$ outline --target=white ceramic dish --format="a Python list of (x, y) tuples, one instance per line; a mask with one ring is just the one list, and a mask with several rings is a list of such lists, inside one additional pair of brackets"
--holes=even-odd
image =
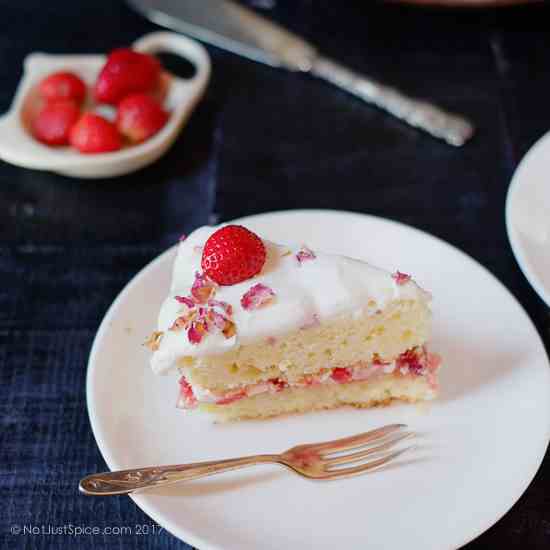
[(102, 55), (52, 55), (40, 53), (31, 54), (25, 58), (23, 75), (10, 110), (0, 118), (0, 159), (22, 167), (51, 171), (70, 176), (82, 178), (106, 178), (130, 173), (157, 160), (172, 144), (205, 90), (210, 74), (210, 61), (206, 50), (197, 42), (175, 33), (159, 32), (144, 36), (133, 44), (134, 49), (146, 53), (170, 52), (190, 60), (197, 70), (191, 79), (181, 79), (171, 75), (165, 106), (171, 113), (168, 123), (153, 137), (141, 144), (125, 148), (120, 151), (89, 155), (84, 155), (69, 147), (48, 147), (35, 140), (28, 130), (33, 97), (36, 93), (35, 88), (42, 78), (55, 71), (62, 70), (73, 71), (82, 77), (88, 85), (92, 85), (107, 56)]
[(512, 249), (520, 267), (529, 282), (542, 299), (550, 306), (550, 184), (548, 176), (550, 168), (550, 133), (547, 133), (533, 145), (517, 167), (508, 191), (506, 203), (506, 226)]
[(203, 460), (282, 450), (294, 444), (336, 438), (395, 422), (404, 422), (419, 433), (419, 449), (391, 467), (373, 474), (335, 482), (311, 482), (271, 465), (133, 495), (136, 505), (176, 536), (201, 549), (250, 550), (317, 548), (438, 550), (462, 546), (492, 525), (512, 506), (530, 483), (544, 456), (550, 435), (550, 371), (547, 356), (535, 328), (517, 301), (487, 270), (452, 246), (418, 230), (379, 218), (335, 211), (292, 211), (255, 216), (240, 221), (261, 235), (280, 242), (301, 240), (311, 246), (366, 259), (389, 269), (407, 271), (434, 294), (435, 328), (432, 347), (445, 356), (440, 399), (428, 405), (402, 405), (370, 410), (335, 410), (263, 421), (219, 425), (200, 415), (187, 415), (175, 408), (177, 378), (153, 376), (148, 365), (149, 353), (141, 344), (154, 327), (158, 309), (167, 289), (175, 250), (171, 249), (143, 269), (116, 299), (98, 331), (89, 360), (87, 387), (88, 410), (96, 440), (110, 469)]

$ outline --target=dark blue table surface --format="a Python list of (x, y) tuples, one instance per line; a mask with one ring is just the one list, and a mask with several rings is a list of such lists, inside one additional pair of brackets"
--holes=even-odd
[[(406, 8), (379, 2), (256, 1), (256, 7), (308, 37), (325, 52), (359, 70), (471, 117), (480, 128), (476, 138), (464, 149), (453, 149), (426, 137), (322, 82), (264, 67), (210, 47), (214, 73), (207, 95), (174, 147), (161, 161), (135, 174), (115, 180), (84, 182), (0, 164), (0, 500), (0, 549), (15, 548), (187, 548), (166, 532), (157, 533), (153, 522), (127, 498), (94, 499), (79, 496), (76, 483), (83, 474), (106, 468), (91, 433), (85, 405), (86, 363), (93, 337), (107, 308), (128, 280), (183, 233), (210, 221), (272, 210), (307, 207), (345, 209), (384, 216), (427, 230), (466, 251), (492, 271), (524, 305), (547, 345), (550, 341), (548, 311), (518, 270), (505, 234), (503, 207), (509, 180), (524, 152), (550, 127), (549, 5), (490, 11), (453, 11)], [(156, 28), (121, 3), (93, 0), (47, 2), (0, 0), (0, 113), (9, 107), (25, 55), (32, 51), (65, 52), (101, 52), (127, 43)], [(550, 548), (550, 461), (547, 457), (532, 484), (511, 511), (467, 548)], [(125, 534), (74, 535), (76, 528), (125, 529)], [(46, 529), (44, 534), (11, 535), (13, 526)]]

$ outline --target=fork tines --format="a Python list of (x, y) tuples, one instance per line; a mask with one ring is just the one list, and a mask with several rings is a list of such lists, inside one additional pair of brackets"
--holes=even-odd
[[(393, 460), (405, 452), (413, 448), (413, 446), (392, 450), (398, 443), (413, 436), (414, 432), (404, 431), (406, 424), (392, 424), (353, 436), (317, 444), (308, 445), (310, 451), (318, 454), (318, 459), (322, 467), (321, 478), (332, 479), (355, 475), (384, 465)], [(350, 449), (356, 452), (349, 453)]]

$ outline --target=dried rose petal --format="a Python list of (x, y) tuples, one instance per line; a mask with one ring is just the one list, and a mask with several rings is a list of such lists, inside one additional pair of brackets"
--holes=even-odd
[(275, 298), (275, 292), (269, 287), (260, 283), (258, 283), (250, 288), (241, 298), (241, 306), (246, 310), (252, 310), (260, 308), (269, 304)]
[(176, 318), (169, 330), (172, 331), (179, 331), (185, 329), (188, 325), (190, 320), (188, 317), (184, 316), (179, 316), (181, 317)]
[(144, 345), (150, 349), (150, 350), (155, 351), (159, 349), (160, 343), (164, 334), (162, 331), (154, 331), (147, 339), (144, 343)]
[(232, 306), (226, 302), (212, 299), (210, 299), (207, 304), (209, 306), (213, 308), (218, 307), (222, 309), (227, 315), (231, 316), (233, 312), (232, 310), (233, 310)]
[(300, 265), (304, 262), (310, 260), (312, 260), (316, 258), (316, 256), (314, 252), (304, 245), (301, 248), (296, 254), (296, 258), (298, 262)]
[(226, 338), (231, 338), (236, 332), (235, 323), (224, 315), (218, 312), (213, 309), (208, 309), (203, 317), (199, 317), (205, 325), (208, 332), (211, 332), (214, 327), (221, 331)]
[(407, 274), (403, 273), (399, 271), (396, 271), (393, 275), (392, 273), (392, 278), (395, 280), (397, 285), (403, 285), (410, 281), (411, 280), (411, 276)]
[(222, 331), (224, 330), (228, 321), (226, 317), (219, 313), (213, 310), (209, 310), (208, 315), (208, 317), (217, 328)]
[(190, 308), (194, 308), (196, 304), (195, 303), (192, 298), (185, 296), (175, 296), (175, 300), (180, 303), (185, 305)]
[(194, 323), (189, 329), (187, 333), (188, 339), (190, 343), (194, 344), (198, 344), (201, 342), (202, 338), (202, 333), (200, 333), (196, 328)]
[(199, 307), (198, 310), (198, 316), (201, 318), (205, 318), (208, 312), (208, 309), (205, 307)]
[(268, 336), (266, 340), (267, 344), (271, 346), (275, 345), (276, 341), (277, 341), (275, 337), (271, 336)]
[(208, 331), (208, 326), (202, 321), (194, 321), (189, 328), (187, 334), (189, 341), (193, 344), (199, 344), (202, 340), (205, 335)]
[(211, 298), (216, 291), (218, 285), (203, 274), (195, 272), (195, 280), (191, 289), (191, 296), (174, 296), (178, 302), (188, 307), (187, 311), (175, 320), (170, 330), (176, 330), (187, 329), (187, 335), (190, 342), (194, 344), (200, 343), (207, 333), (217, 330), (222, 332), (227, 339), (235, 335), (236, 331), (235, 323), (230, 318), (233, 312), (233, 308), (229, 303)]
[(217, 285), (212, 281), (204, 274), (196, 272), (195, 276), (195, 280), (191, 289), (191, 294), (197, 302), (202, 304), (206, 303), (212, 297), (216, 290)]
[(236, 326), (234, 322), (230, 320), (226, 320), (226, 325), (222, 332), (227, 339), (232, 338), (236, 333)]

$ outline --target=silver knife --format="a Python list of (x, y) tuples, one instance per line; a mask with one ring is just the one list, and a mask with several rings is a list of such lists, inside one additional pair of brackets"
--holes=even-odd
[(454, 146), (461, 146), (471, 138), (474, 132), (474, 126), (463, 117), (446, 111), (428, 102), (411, 98), (397, 90), (347, 68), (336, 61), (320, 55), (315, 47), (298, 36), (250, 10), (230, 0), (128, 0), (129, 4), (157, 24), (182, 32), (203, 41), (262, 63), (295, 71), (302, 71), (330, 82), (357, 97), (391, 114), (402, 121)]

